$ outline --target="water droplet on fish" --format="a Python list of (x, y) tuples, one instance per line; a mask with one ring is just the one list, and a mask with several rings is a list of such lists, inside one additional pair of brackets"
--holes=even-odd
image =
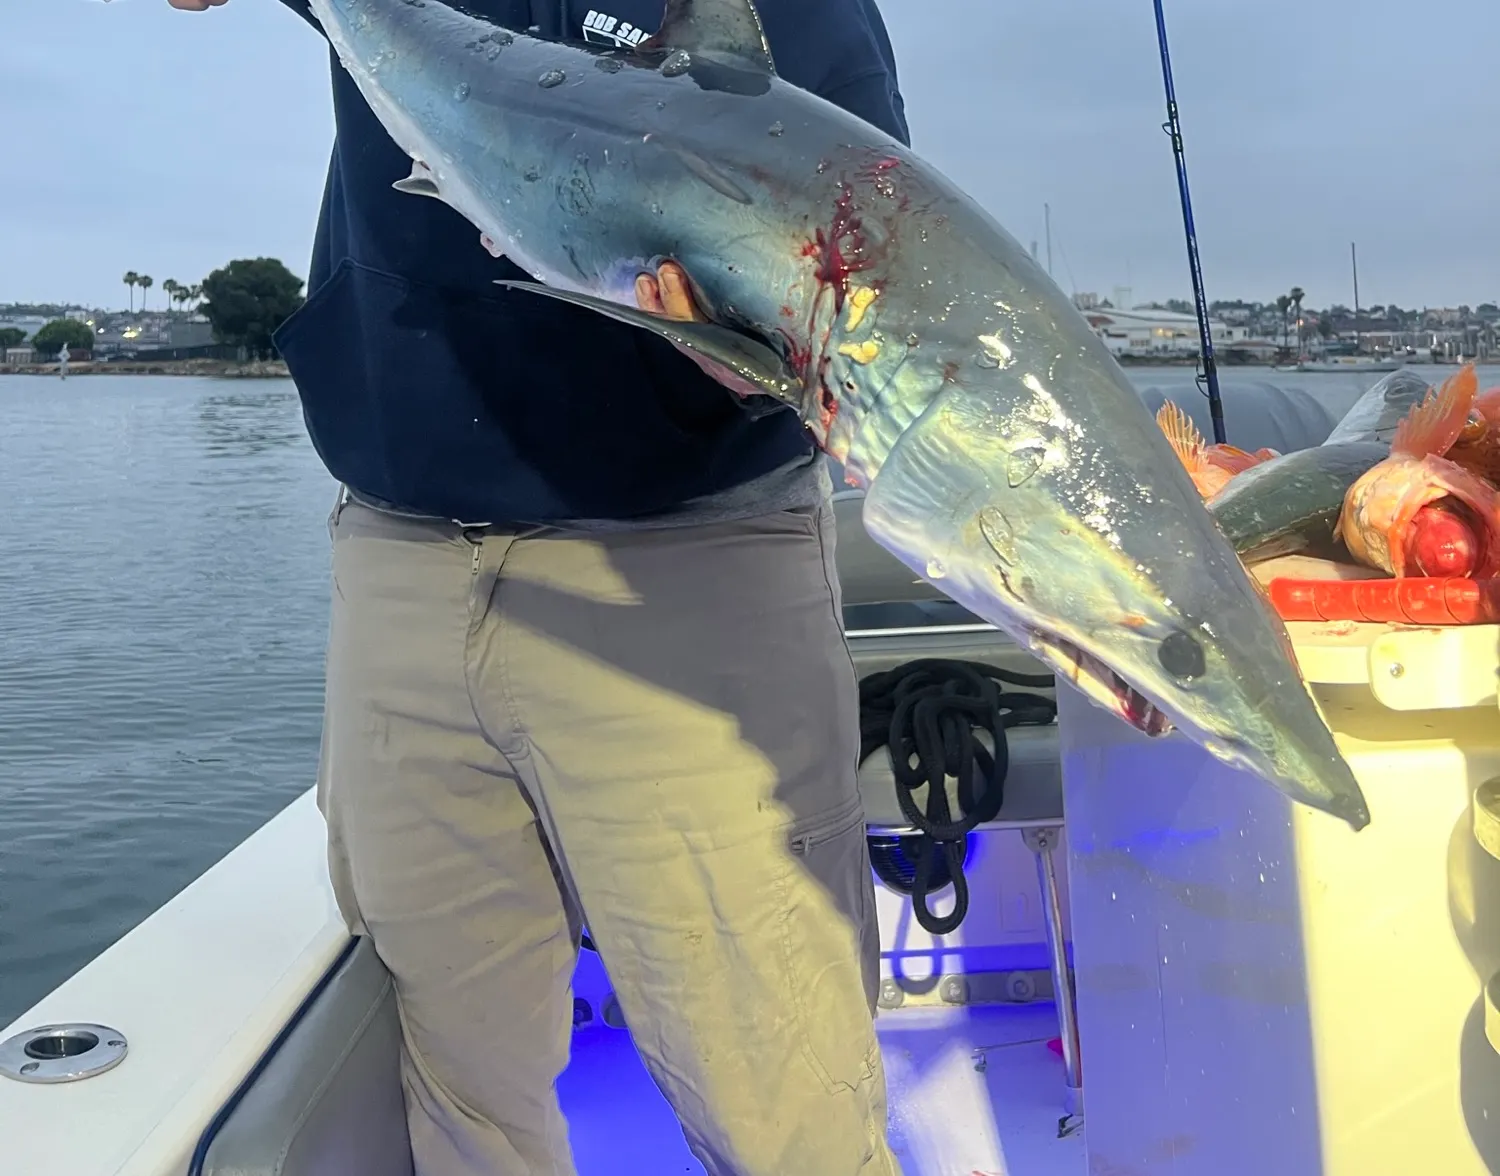
[(540, 167), (532, 165), (526, 168), (523, 173), (523, 178), (528, 182), (534, 182), (539, 179), (542, 173)]
[(556, 69), (545, 72), (539, 79), (538, 84), (543, 88), (553, 88), (563, 83), (566, 79), (566, 75), (564, 71)]
[(623, 64), (619, 59), (605, 57), (596, 59), (595, 64), (596, 68), (604, 72), (611, 74), (620, 72), (623, 68)]
[(666, 105), (664, 101), (657, 101), (655, 105), (658, 111), (664, 110)]
[(928, 238), (928, 233), (927, 229), (923, 228), (920, 231), (920, 238), (923, 243), (927, 242)]
[(655, 215), (662, 215), (664, 210), (660, 204), (653, 202), (650, 206), (650, 211)]
[(938, 559), (930, 559), (926, 566), (926, 577), (931, 580), (943, 579), (946, 575), (946, 568)]
[(907, 336), (906, 342), (909, 347), (915, 347), (919, 345), (920, 340), (918, 334), (912, 333)]
[(819, 161), (816, 167), (817, 174), (822, 174), (826, 172), (830, 165), (828, 160), (824, 159)]
[(690, 54), (682, 50), (676, 50), (666, 59), (661, 68), (662, 75), (666, 77), (676, 77), (685, 73), (692, 67), (692, 59)]
[(470, 94), (471, 90), (469, 83), (461, 82), (455, 87), (454, 94), (454, 100), (460, 103), (466, 101)]
[(778, 120), (771, 125), (769, 129), (769, 134), (774, 137), (780, 137), (784, 132), (785, 128), (782, 122)]

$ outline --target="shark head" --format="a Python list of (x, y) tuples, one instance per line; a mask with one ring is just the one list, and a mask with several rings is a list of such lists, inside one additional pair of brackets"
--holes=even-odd
[(1297, 669), (1287, 631), (1206, 511), (1195, 488), (1144, 410), (1101, 416), (1092, 411), (1097, 404), (1123, 404), (1107, 367), (1065, 363), (1049, 371), (994, 369), (938, 395), (900, 435), (872, 477), (863, 512), (867, 531), (906, 565), (974, 613), (1005, 630), (1094, 702), (1150, 736), (1178, 730), (1223, 761), (1258, 774), (1293, 800), (1341, 817), (1357, 830), (1370, 821), (1365, 799)]

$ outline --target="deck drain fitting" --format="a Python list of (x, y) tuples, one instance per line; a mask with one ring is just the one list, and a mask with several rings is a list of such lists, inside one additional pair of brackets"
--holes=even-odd
[(25, 1083), (54, 1084), (78, 1081), (107, 1072), (124, 1060), (129, 1046), (123, 1034), (111, 1027), (90, 1023), (64, 1023), (47, 1025), (24, 1031), (0, 1042), (0, 1075)]

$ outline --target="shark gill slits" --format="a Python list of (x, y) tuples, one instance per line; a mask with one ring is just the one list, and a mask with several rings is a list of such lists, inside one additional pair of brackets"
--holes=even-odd
[(1163, 668), (1178, 680), (1189, 681), (1202, 676), (1206, 669), (1205, 655), (1201, 645), (1190, 633), (1177, 631), (1168, 635), (1161, 643), (1158, 649), (1158, 659)]
[(691, 69), (692, 59), (690, 54), (682, 50), (676, 50), (666, 58), (661, 68), (661, 74), (665, 77), (676, 77), (686, 73)]
[(553, 88), (566, 81), (566, 73), (559, 69), (553, 69), (542, 74), (538, 81), (538, 85), (543, 88)]

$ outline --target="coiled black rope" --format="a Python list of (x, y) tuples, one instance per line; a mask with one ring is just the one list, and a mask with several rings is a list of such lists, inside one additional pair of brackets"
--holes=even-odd
[[(1023, 725), (1048, 725), (1056, 719), (1056, 703), (1043, 695), (1004, 691), (1002, 685), (1049, 689), (1055, 683), (1051, 675), (1019, 674), (977, 662), (935, 658), (914, 660), (860, 680), (861, 764), (881, 746), (888, 747), (901, 811), (919, 836), (911, 898), (916, 919), (931, 935), (949, 934), (961, 924), (968, 910), (969, 894), (963, 871), (967, 835), (980, 824), (995, 819), (1002, 806), (1009, 759), (1006, 729)], [(945, 917), (934, 916), (927, 901), (940, 853), (955, 891), (955, 908)], [(960, 812), (951, 812), (948, 781), (953, 780)], [(928, 789), (923, 811), (914, 794), (925, 785)], [(989, 734), (993, 753), (977, 735)]]

